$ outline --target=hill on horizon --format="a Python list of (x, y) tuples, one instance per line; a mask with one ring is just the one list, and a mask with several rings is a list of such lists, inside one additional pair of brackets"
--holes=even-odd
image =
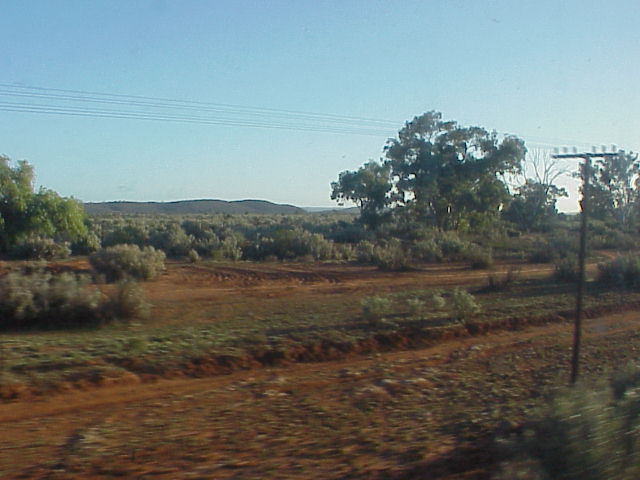
[(128, 201), (90, 202), (84, 203), (85, 211), (90, 215), (98, 215), (119, 213), (130, 214), (237, 214), (304, 214), (305, 210), (296, 206), (284, 204), (278, 204), (263, 200), (247, 200), (229, 201), (214, 199), (200, 199), (196, 200), (186, 200), (166, 202), (142, 202)]

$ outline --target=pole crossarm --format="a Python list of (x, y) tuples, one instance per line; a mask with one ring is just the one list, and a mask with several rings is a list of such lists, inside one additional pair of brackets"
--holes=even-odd
[(581, 159), (588, 158), (600, 158), (615, 157), (621, 154), (617, 152), (597, 153), (589, 152), (583, 153), (552, 154), (551, 158), (564, 159), (572, 159), (577, 158)]

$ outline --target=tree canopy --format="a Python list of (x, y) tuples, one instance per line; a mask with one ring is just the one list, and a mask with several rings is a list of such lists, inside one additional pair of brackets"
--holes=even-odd
[(392, 187), (390, 179), (390, 165), (369, 161), (356, 171), (344, 171), (340, 173), (338, 181), (331, 184), (332, 188), (331, 199), (341, 201), (353, 201), (359, 208), (361, 213), (360, 220), (363, 224), (371, 228), (375, 228), (383, 221), (385, 208), (390, 204)]
[(640, 203), (640, 196), (638, 192), (640, 185), (640, 165), (637, 154), (621, 151), (618, 155), (598, 159), (591, 171), (590, 203), (589, 207), (594, 217), (604, 220), (613, 218), (624, 228), (628, 228), (637, 220)]
[(369, 162), (355, 172), (341, 172), (338, 182), (332, 184), (333, 189), (332, 198), (338, 200), (353, 200), (360, 208), (362, 222), (373, 227), (382, 219), (381, 212), (390, 205), (395, 213), (404, 217), (410, 216), (414, 222), (432, 225), (444, 230), (456, 229), (498, 217), (500, 210), (511, 198), (503, 175), (519, 172), (526, 152), (523, 141), (510, 135), (500, 140), (495, 132), (490, 132), (480, 127), (461, 127), (454, 121), (444, 121), (440, 112), (430, 111), (406, 123), (395, 139), (390, 139), (384, 148), (385, 158), (383, 163)]
[(43, 188), (35, 193), (33, 184), (34, 176), (34, 168), (27, 161), (19, 161), (13, 167), (9, 157), (0, 155), (0, 252), (5, 252), (30, 235), (37, 235), (63, 241), (73, 242), (87, 237), (86, 215), (83, 206), (76, 199), (60, 197), (56, 192)]

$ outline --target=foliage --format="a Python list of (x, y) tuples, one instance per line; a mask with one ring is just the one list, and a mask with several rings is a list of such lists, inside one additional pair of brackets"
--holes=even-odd
[(557, 220), (558, 214), (556, 204), (559, 197), (565, 197), (569, 195), (564, 188), (547, 183), (542, 183), (529, 179), (525, 183), (525, 184), (519, 187), (509, 206), (503, 213), (503, 218), (513, 223), (523, 230), (528, 231), (547, 231), (552, 228), (554, 221)]
[(410, 260), (400, 241), (393, 237), (392, 239), (375, 246), (373, 250), (372, 262), (381, 270), (392, 271), (399, 271), (408, 269), (410, 265)]
[(332, 190), (331, 199), (342, 202), (346, 201), (354, 201), (360, 210), (360, 221), (369, 228), (374, 229), (388, 217), (383, 213), (391, 202), (392, 185), (390, 175), (390, 165), (369, 161), (356, 171), (344, 171), (339, 174), (338, 181), (331, 184)]
[(17, 259), (32, 260), (48, 260), (64, 258), (68, 257), (71, 253), (71, 249), (67, 243), (56, 243), (52, 238), (45, 238), (38, 236), (30, 236), (21, 241), (13, 246), (9, 252), (10, 256)]
[(568, 232), (563, 230), (559, 230), (536, 241), (529, 252), (528, 261), (532, 263), (548, 263), (557, 262), (562, 259), (575, 257), (579, 249), (578, 240), (578, 233), (570, 236)]
[(80, 239), (87, 235), (86, 215), (82, 205), (74, 199), (60, 197), (57, 193), (46, 189), (34, 192), (33, 187), (33, 167), (25, 161), (18, 162), (13, 168), (8, 157), (0, 155), (0, 252), (6, 252), (22, 240), (32, 235), (36, 235), (52, 238), (57, 241), (65, 241), (72, 242)]
[(358, 263), (369, 264), (373, 263), (374, 260), (375, 244), (367, 240), (363, 240), (356, 245), (356, 260)]
[(193, 249), (192, 249), (188, 251), (187, 258), (190, 263), (196, 263), (200, 261), (200, 257), (197, 251)]
[(417, 241), (411, 246), (411, 255), (414, 259), (427, 262), (439, 262), (443, 260), (444, 255), (441, 247), (435, 239), (431, 238)]
[(377, 296), (372, 296), (370, 297), (366, 297), (361, 301), (362, 309), (362, 314), (364, 319), (371, 323), (374, 323), (382, 321), (384, 317), (390, 313), (391, 309), (391, 302), (388, 298)]
[(104, 314), (107, 318), (123, 320), (132, 319), (143, 319), (147, 317), (149, 313), (150, 305), (146, 302), (143, 291), (139, 284), (132, 280), (128, 279), (117, 282), (113, 290), (108, 297), (103, 308)]
[(638, 188), (640, 181), (640, 164), (638, 160), (638, 155), (622, 151), (617, 155), (597, 160), (591, 171), (590, 186), (588, 193), (589, 209), (592, 216), (603, 220), (613, 217), (617, 220), (623, 229), (627, 229), (636, 223), (638, 219), (637, 210), (640, 198)]
[(554, 263), (554, 271), (553, 276), (555, 280), (563, 282), (573, 282), (577, 281), (579, 275), (577, 262), (575, 258), (571, 257), (564, 257), (566, 258), (557, 259)]
[(438, 310), (444, 308), (446, 305), (446, 300), (442, 295), (442, 291), (438, 290), (434, 290), (429, 297), (429, 303), (432, 308)]
[(493, 264), (493, 258), (492, 251), (489, 249), (483, 248), (474, 244), (473, 244), (464, 251), (464, 259), (470, 262), (471, 268), (476, 269), (485, 269), (490, 268)]
[(334, 251), (333, 247), (333, 243), (325, 239), (322, 235), (309, 232), (299, 227), (293, 228), (282, 228), (275, 231), (267, 236), (259, 238), (253, 249), (247, 248), (246, 253), (248, 258), (257, 260), (261, 260), (270, 257), (274, 257), (278, 259), (296, 259), (303, 258), (307, 256), (315, 260), (327, 260), (333, 258)]
[(74, 327), (94, 324), (102, 320), (102, 314), (100, 308), (102, 299), (99, 291), (90, 288), (87, 280), (69, 273), (54, 275), (50, 273), (38, 272), (28, 275), (12, 272), (0, 278), (0, 328), (9, 329)]
[(406, 299), (406, 305), (409, 315), (413, 317), (421, 317), (426, 309), (426, 305), (425, 301), (424, 301), (419, 298), (414, 297), (410, 297)]
[(453, 318), (461, 322), (464, 322), (468, 320), (473, 316), (480, 312), (480, 306), (478, 305), (474, 296), (465, 290), (457, 288), (452, 291), (450, 302), (450, 307)]
[(523, 141), (515, 137), (508, 137), (499, 142), (496, 133), (490, 133), (479, 127), (461, 127), (454, 121), (443, 121), (441, 113), (433, 111), (414, 118), (399, 131), (397, 139), (390, 140), (385, 148), (386, 157), (391, 167), (391, 177), (398, 179), (395, 185), (398, 195), (397, 201), (400, 205), (410, 209), (416, 220), (431, 223), (441, 229), (457, 229), (475, 214), (497, 217), (500, 207), (510, 199), (507, 187), (500, 177), (504, 174), (519, 172), (526, 151)]
[(50, 329), (94, 326), (115, 320), (127, 320), (135, 318), (143, 318), (148, 312), (148, 305), (144, 300), (142, 291), (136, 283), (130, 281), (118, 284), (109, 296), (104, 296), (99, 290), (92, 286), (86, 276), (78, 276), (71, 273), (54, 274), (40, 270), (29, 273), (12, 272), (0, 278), (0, 330), (17, 329)]
[(530, 425), (515, 451), (533, 460), (535, 466), (528, 478), (578, 480), (634, 480), (640, 477), (640, 378), (637, 368), (617, 375), (612, 384), (612, 391), (603, 388), (592, 389), (582, 386), (567, 391), (555, 398)]
[(186, 233), (180, 225), (176, 223), (170, 223), (150, 232), (148, 244), (158, 250), (163, 250), (167, 256), (174, 257), (185, 257), (192, 248), (195, 239)]
[(165, 256), (164, 252), (157, 250), (152, 247), (145, 247), (141, 249), (136, 245), (117, 245), (97, 251), (89, 257), (90, 264), (97, 273), (104, 275), (107, 281), (114, 281), (132, 278), (143, 280), (150, 280), (158, 277), (165, 267)]
[(633, 255), (627, 255), (618, 257), (613, 260), (598, 265), (599, 273), (598, 280), (603, 283), (626, 287), (627, 288), (636, 288), (640, 286), (640, 258)]

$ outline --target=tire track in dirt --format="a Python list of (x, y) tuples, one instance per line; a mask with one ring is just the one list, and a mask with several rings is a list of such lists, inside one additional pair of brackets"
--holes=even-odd
[[(478, 478), (488, 465), (472, 465), (473, 461), (489, 460), (468, 445), (459, 446), (451, 437), (451, 416), (462, 398), (472, 406), (515, 378), (522, 377), (521, 385), (528, 385), (527, 378), (554, 378), (568, 376), (568, 366), (558, 365), (558, 355), (568, 362), (571, 340), (571, 325), (553, 324), (516, 331), (502, 331), (479, 337), (455, 339), (424, 349), (394, 352), (318, 364), (300, 364), (206, 379), (184, 380), (163, 380), (153, 384), (111, 387), (96, 391), (76, 392), (26, 404), (11, 404), (0, 406), (0, 470), (3, 478), (111, 478), (117, 475), (116, 465), (103, 464), (118, 458), (121, 475), (137, 478), (144, 471), (155, 478), (176, 479), (200, 474), (200, 478), (341, 478), (340, 461), (356, 472), (351, 478)], [(418, 395), (426, 411), (422, 426), (410, 417), (405, 418), (407, 431), (423, 434), (426, 427), (432, 434), (430, 447), (420, 459), (401, 455), (402, 445), (391, 451), (392, 443), (379, 448), (365, 443), (330, 453), (336, 457), (307, 464), (310, 470), (296, 470), (291, 458), (314, 458), (315, 438), (305, 440), (305, 434), (318, 435), (322, 424), (308, 423), (315, 430), (281, 428), (283, 419), (300, 414), (311, 421), (323, 412), (316, 405), (309, 412), (280, 414), (280, 409), (301, 408), (309, 397), (318, 406), (325, 401), (329, 412), (362, 401), (362, 395), (376, 395), (373, 405), (390, 415), (400, 411)], [(590, 319), (585, 322), (585, 374), (620, 362), (617, 349), (625, 349), (636, 358), (640, 343), (637, 330), (638, 313), (634, 312)], [(278, 421), (272, 425), (254, 426), (272, 433), (261, 441), (275, 457), (264, 462), (281, 462), (282, 471), (259, 474), (263, 466), (251, 459), (260, 444), (239, 441), (230, 447), (197, 439), (208, 434), (207, 424), (244, 435), (243, 411), (251, 419), (255, 408)], [(363, 438), (385, 438), (391, 435), (394, 418), (371, 417), (357, 407), (335, 427), (344, 429), (344, 435), (354, 435), (372, 421), (383, 430), (367, 433)], [(473, 379), (477, 368), (476, 387), (484, 390), (463, 398), (453, 390), (467, 370)], [(167, 458), (145, 457), (143, 447), (127, 446), (141, 435), (144, 446), (154, 452), (165, 452)], [(164, 450), (163, 442), (187, 442), (183, 453)], [(611, 345), (609, 364), (591, 346)], [(153, 435), (157, 426), (164, 425), (163, 418), (169, 421), (170, 435)], [(514, 372), (499, 369), (518, 357), (527, 370), (513, 364)], [(236, 455), (223, 466), (218, 459), (217, 450)], [(426, 377), (419, 383), (406, 383), (417, 375)], [(349, 426), (362, 415), (362, 427)], [(291, 442), (282, 436), (303, 435)], [(547, 372), (550, 377), (539, 377), (537, 371)], [(407, 442), (406, 450), (416, 447)]]

